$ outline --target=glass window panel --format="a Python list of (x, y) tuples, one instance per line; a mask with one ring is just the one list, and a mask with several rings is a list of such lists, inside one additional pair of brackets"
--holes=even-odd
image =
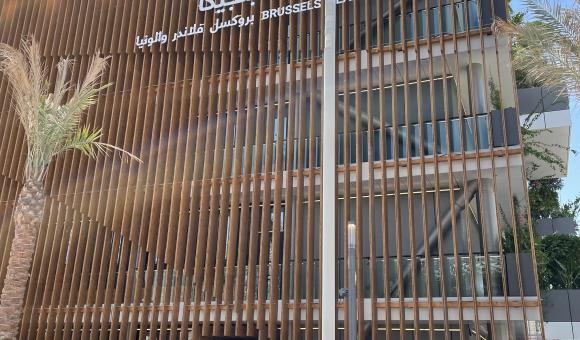
[(452, 12), (453, 8), (451, 6), (447, 5), (442, 7), (442, 14), (440, 20), (442, 21), (443, 27), (443, 33), (446, 34), (451, 34), (453, 31), (452, 27), (453, 23), (453, 17)]
[(430, 29), (432, 36), (438, 36), (440, 33), (440, 22), (439, 9), (437, 8), (432, 8), (430, 11)]
[(479, 20), (479, 16), (477, 2), (472, 0), (468, 2), (469, 25), (470, 29), (474, 29), (479, 28), (480, 25)]
[(430, 156), (434, 154), (433, 149), (434, 151), (433, 144), (433, 126), (430, 122), (425, 124), (424, 131), (424, 154)]
[[(455, 22), (456, 20), (456, 32), (463, 32), (466, 30), (465, 27), (465, 22), (466, 18), (465, 15), (465, 11), (464, 9), (465, 7), (463, 3), (459, 3), (455, 5), (456, 13)], [(450, 19), (453, 20), (453, 18)]]
[(478, 116), (477, 119), (478, 138), (479, 148), (482, 149), (489, 149), (489, 142), (488, 129), (487, 116), (483, 115), (485, 116)]

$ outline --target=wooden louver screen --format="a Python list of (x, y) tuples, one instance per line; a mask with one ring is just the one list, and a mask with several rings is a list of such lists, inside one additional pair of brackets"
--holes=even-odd
[[(337, 242), (337, 286), (345, 287), (348, 220), (357, 223), (358, 338), (412, 336), (432, 339), (476, 336), (485, 338), (528, 337), (529, 321), (538, 320), (538, 286), (523, 279), (534, 272), (533, 245), (519, 245), (529, 232), (526, 186), (511, 68), (502, 58), (510, 55), (504, 41), (490, 33), (490, 18), (506, 15), (504, 0), (352, 0), (337, 4), (337, 56), (323, 56), (324, 2), (284, 0), (240, 1), (220, 10), (219, 1), (87, 0), (4, 0), (0, 2), (0, 41), (16, 46), (23, 36), (34, 35), (41, 43), (51, 83), (60, 57), (75, 58), (73, 81), (83, 76), (94, 53), (110, 56), (110, 66), (102, 83), (113, 82), (83, 122), (103, 129), (105, 141), (128, 150), (145, 161), (141, 165), (113, 157), (90, 160), (75, 152), (55, 160), (46, 179), (47, 202), (28, 291), (20, 339), (197, 338), (204, 336), (245, 336), (275, 339), (319, 339), (320, 298), (325, 278), (320, 265), (322, 242)], [(4, 277), (11, 234), (11, 214), (20, 185), (26, 150), (22, 128), (10, 109), (10, 91), (3, 79), (0, 86), (0, 283)], [(322, 127), (322, 58), (336, 58), (337, 197), (321, 197), (321, 145)], [(321, 204), (335, 200), (338, 239), (321, 239)], [(337, 337), (342, 338), (348, 332), (346, 302), (336, 296)], [(158, 32), (167, 34), (167, 43), (139, 40)], [(505, 249), (504, 234), (514, 238), (515, 249)], [(217, 7), (201, 11), (200, 3)]]

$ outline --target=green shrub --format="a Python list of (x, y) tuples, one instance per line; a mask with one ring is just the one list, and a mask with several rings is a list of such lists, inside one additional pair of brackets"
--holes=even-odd
[(580, 289), (580, 237), (573, 235), (554, 234), (545, 237), (539, 242), (538, 257), (538, 266), (540, 279), (540, 283), (543, 289)]

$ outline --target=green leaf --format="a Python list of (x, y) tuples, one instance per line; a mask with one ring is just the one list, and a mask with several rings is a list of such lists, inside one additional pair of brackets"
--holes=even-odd
[(95, 158), (99, 153), (103, 151), (99, 146), (98, 142), (102, 136), (102, 131), (103, 130), (99, 129), (92, 131), (87, 127), (79, 128), (76, 133), (66, 142), (60, 152), (64, 152), (68, 150), (79, 150), (82, 154), (91, 158)]

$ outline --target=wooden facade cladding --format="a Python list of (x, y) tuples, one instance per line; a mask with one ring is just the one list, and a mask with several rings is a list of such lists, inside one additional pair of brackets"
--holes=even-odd
[[(337, 197), (320, 197), (320, 154), (322, 73), (323, 1), (266, 0), (238, 2), (223, 12), (201, 11), (197, 0), (0, 0), (0, 41), (16, 46), (24, 36), (39, 39), (52, 83), (59, 58), (74, 58), (73, 81), (81, 80), (94, 53), (111, 57), (102, 83), (113, 83), (84, 118), (83, 124), (103, 128), (105, 142), (124, 148), (143, 160), (143, 165), (116, 157), (90, 160), (73, 151), (53, 162), (46, 179), (47, 202), (28, 289), (20, 339), (185, 339), (213, 335), (246, 335), (274, 339), (319, 339), (319, 296), (325, 285), (320, 264), (321, 242), (337, 242), (338, 288), (344, 287), (347, 221), (357, 223), (358, 332), (360, 338), (402, 337), (427, 338), (529, 338), (531, 321), (541, 321), (533, 244), (523, 244), (531, 229), (527, 212), (527, 196), (517, 112), (507, 43), (490, 33), (490, 18), (506, 15), (504, 0), (352, 0), (338, 5), (337, 80)], [(0, 283), (4, 278), (12, 231), (11, 216), (21, 181), (26, 149), (22, 128), (10, 109), (10, 91), (5, 80), (0, 81)], [(338, 239), (321, 239), (320, 204), (335, 199)], [(337, 292), (337, 338), (344, 338), (349, 314)], [(253, 16), (255, 22), (209, 32), (216, 21)], [(265, 20), (263, 11), (298, 4), (303, 11)], [(138, 48), (139, 37), (163, 31), (169, 42)], [(173, 33), (204, 24), (203, 32), (173, 41)], [(504, 249), (503, 235), (512, 235), (514, 248)]]

